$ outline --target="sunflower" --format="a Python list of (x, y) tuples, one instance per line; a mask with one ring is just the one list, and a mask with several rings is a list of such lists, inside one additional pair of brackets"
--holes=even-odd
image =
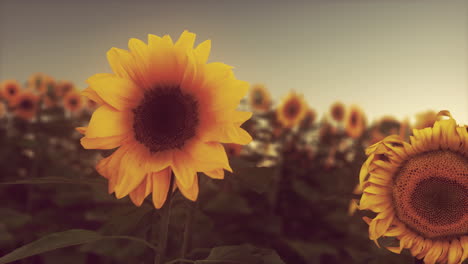
[(428, 111), (418, 113), (417, 115), (416, 113), (416, 122), (414, 126), (414, 128), (418, 129), (422, 129), (428, 127), (432, 127), (435, 122), (436, 122), (437, 118), (437, 114), (436, 112), (432, 110), (428, 110)]
[(6, 115), (7, 110), (6, 107), (5, 103), (4, 103), (0, 101), (0, 119), (4, 118)]
[(6, 101), (11, 102), (13, 98), (17, 96), (19, 93), (21, 89), (21, 87), (17, 80), (4, 80), (0, 85), (0, 97), (3, 97)]
[(367, 217), (363, 218), (369, 225), (369, 237), (376, 242), (381, 237), (396, 237), (399, 241), (399, 247), (386, 247), (391, 251), (399, 253), (405, 248), (410, 250), (411, 254), (419, 259), (424, 259), (424, 263), (461, 263), (468, 257), (468, 128), (459, 126), (446, 110), (439, 115), (448, 115), (450, 119), (436, 121), (433, 126), (423, 129), (414, 129), (409, 143), (402, 140), (397, 135), (390, 136), (368, 148), (365, 153), (369, 156), (363, 165), (360, 174), (360, 182), (363, 192), (359, 206), (359, 210), (371, 210), (377, 214), (373, 219)]
[(317, 114), (316, 113), (314, 109), (310, 108), (306, 111), (306, 113), (302, 121), (301, 122), (301, 127), (308, 128), (309, 128), (312, 126), (316, 119)]
[(75, 113), (79, 111), (83, 108), (83, 99), (79, 92), (75, 90), (71, 90), (64, 96), (63, 101), (64, 108), (73, 113)]
[(343, 103), (339, 102), (336, 102), (330, 106), (330, 112), (332, 119), (338, 122), (342, 122), (344, 118), (345, 114), (345, 107)]
[(69, 81), (65, 81), (61, 80), (55, 86), (54, 92), (55, 96), (59, 97), (63, 97), (64, 96), (69, 92), (75, 90), (75, 87), (73, 83)]
[(298, 95), (293, 91), (284, 99), (278, 108), (276, 112), (278, 121), (286, 128), (291, 128), (298, 124), (302, 121), (305, 116), (306, 112), (308, 108), (306, 103), (302, 95)]
[(11, 106), (15, 115), (16, 116), (22, 119), (26, 120), (30, 120), (34, 118), (38, 109), (39, 97), (31, 91), (23, 91), (13, 98)]
[(268, 91), (264, 85), (260, 84), (255, 84), (257, 85), (253, 85), (250, 91), (249, 96), (249, 103), (252, 109), (257, 111), (264, 112), (269, 110), (271, 106), (271, 97)]
[(345, 128), (346, 132), (350, 137), (355, 138), (355, 139), (360, 137), (363, 133), (365, 129), (366, 124), (366, 120), (365, 116), (363, 112), (358, 106), (354, 105), (353, 105), (349, 107), (346, 118), (345, 123), (346, 121)]
[(42, 95), (43, 94), (47, 93), (49, 91), (54, 91), (55, 81), (52, 77), (42, 73), (36, 73), (32, 75), (31, 75), (28, 80), (28, 88), (32, 89)]
[(196, 35), (185, 30), (175, 44), (168, 35), (161, 37), (149, 35), (148, 45), (138, 39), (129, 39), (129, 51), (113, 48), (107, 53), (109, 62), (114, 74), (97, 74), (87, 80), (89, 86), (82, 94), (101, 105), (93, 114), (81, 142), (85, 149), (109, 149), (118, 148), (112, 155), (99, 161), (96, 168), (99, 173), (109, 180), (109, 193), (115, 192), (117, 199), (128, 195), (137, 206), (141, 205), (145, 197), (152, 192), (154, 206), (159, 209), (165, 202), (169, 187), (172, 181), (185, 197), (193, 201), (197, 199), (199, 189), (198, 184), (197, 172), (202, 172), (213, 178), (220, 179), (224, 177), (224, 169), (232, 172), (222, 143), (248, 144), (253, 138), (239, 126), (251, 117), (251, 113), (236, 111), (238, 105), (249, 89), (249, 83), (236, 79), (232, 71), (232, 67), (221, 63), (207, 63), (212, 43), (208, 40), (193, 48)]

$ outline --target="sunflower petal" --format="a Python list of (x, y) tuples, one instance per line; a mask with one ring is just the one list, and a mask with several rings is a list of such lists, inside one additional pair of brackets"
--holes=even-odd
[(195, 173), (193, 184), (189, 188), (185, 188), (177, 179), (176, 182), (177, 186), (183, 195), (190, 200), (195, 201), (196, 201), (199, 193), (198, 181), (198, 177)]
[(109, 137), (119, 135), (123, 135), (131, 130), (131, 114), (128, 112), (120, 112), (106, 105), (102, 105), (94, 112), (91, 118), (90, 122), (86, 131), (86, 137), (90, 138), (99, 137)]
[(166, 200), (169, 189), (171, 177), (171, 170), (170, 168), (166, 168), (166, 169), (156, 172), (151, 173), (150, 176), (152, 179), (152, 197), (154, 206), (158, 209), (161, 208)]

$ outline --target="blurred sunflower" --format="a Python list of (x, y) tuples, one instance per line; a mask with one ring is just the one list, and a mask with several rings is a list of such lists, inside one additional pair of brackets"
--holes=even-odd
[(21, 87), (18, 81), (14, 80), (4, 80), (0, 85), (0, 97), (3, 97), (7, 102), (11, 102), (13, 98), (17, 96), (20, 93)]
[(416, 122), (414, 126), (414, 128), (418, 129), (422, 129), (428, 127), (432, 127), (435, 122), (436, 122), (437, 118), (437, 114), (436, 112), (432, 110), (428, 110), (428, 111), (418, 113), (417, 115), (416, 113)]
[(88, 79), (89, 88), (85, 89), (84, 95), (102, 105), (94, 112), (81, 143), (86, 149), (109, 149), (118, 148), (112, 155), (99, 161), (96, 168), (99, 173), (109, 180), (109, 193), (115, 192), (118, 199), (128, 195), (137, 206), (141, 205), (145, 197), (152, 192), (154, 207), (159, 208), (164, 204), (172, 179), (184, 196), (191, 200), (196, 200), (198, 195), (198, 183), (197, 172), (202, 172), (210, 177), (220, 179), (224, 177), (224, 169), (232, 172), (222, 143), (248, 144), (252, 139), (249, 134), (240, 128), (241, 124), (251, 117), (251, 113), (235, 111), (238, 105), (249, 89), (249, 83), (236, 79), (230, 66), (220, 63), (207, 63), (212, 43), (208, 40), (193, 48), (196, 35), (185, 30), (175, 45), (169, 35), (161, 37), (149, 35), (148, 45), (138, 39), (129, 39), (129, 51), (113, 48), (107, 53), (109, 62), (115, 74), (97, 74)]
[(249, 98), (249, 103), (250, 105), (253, 110), (258, 111), (264, 112), (270, 110), (271, 104), (271, 98), (270, 94), (264, 85), (260, 84), (255, 84), (257, 85), (253, 85), (250, 91)]
[(38, 109), (39, 97), (31, 91), (22, 91), (24, 92), (20, 92), (17, 96), (13, 98), (11, 106), (12, 106), (13, 111), (14, 115), (22, 119), (27, 120), (32, 120), (35, 116), (37, 112)]
[(0, 119), (4, 118), (6, 115), (7, 111), (5, 103), (4, 103), (0, 101)]
[(79, 112), (83, 107), (83, 100), (82, 96), (79, 92), (75, 90), (71, 90), (64, 96), (63, 101), (63, 105), (65, 109), (73, 113)]
[(338, 122), (342, 122), (344, 118), (345, 114), (345, 107), (343, 103), (339, 102), (336, 102), (330, 106), (330, 112), (332, 119)]
[(365, 116), (363, 112), (358, 106), (354, 105), (353, 105), (349, 107), (346, 118), (345, 123), (346, 121), (345, 128), (346, 132), (350, 137), (355, 138), (355, 139), (360, 137), (363, 133), (366, 127), (366, 120)]
[(316, 113), (314, 109), (310, 108), (306, 111), (306, 112), (304, 117), (301, 123), (301, 127), (308, 128), (312, 127), (312, 126), (316, 119), (317, 114)]
[(360, 174), (360, 182), (363, 192), (359, 206), (359, 210), (370, 210), (378, 214), (372, 219), (365, 216), (365, 220), (369, 225), (369, 237), (376, 242), (381, 236), (396, 237), (399, 241), (399, 247), (386, 247), (393, 252), (399, 253), (405, 248), (409, 249), (412, 255), (426, 263), (460, 263), (467, 259), (468, 253), (468, 133), (467, 127), (458, 127), (455, 121), (445, 110), (441, 115), (448, 115), (450, 119), (436, 121), (433, 127), (413, 130), (414, 135), (410, 139), (410, 144), (402, 140), (396, 135), (387, 137), (382, 141), (369, 147), (365, 152), (369, 157), (362, 167)]
[(293, 91), (284, 99), (278, 108), (276, 112), (277, 118), (280, 123), (286, 128), (291, 128), (298, 124), (302, 121), (305, 116), (306, 112), (308, 108), (306, 103), (302, 95), (298, 95)]
[(42, 73), (35, 73), (30, 76), (27, 83), (28, 83), (28, 88), (32, 89), (42, 95), (43, 94), (47, 93), (50, 91), (54, 91), (55, 84), (55, 80), (50, 76)]
[(75, 88), (73, 83), (69, 81), (60, 80), (56, 85), (54, 90), (55, 96), (59, 97), (63, 97), (64, 96), (69, 92), (74, 90)]

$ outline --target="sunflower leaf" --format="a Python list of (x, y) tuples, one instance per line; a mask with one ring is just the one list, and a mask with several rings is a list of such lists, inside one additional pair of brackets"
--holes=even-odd
[(265, 249), (257, 248), (251, 245), (247, 244), (242, 245), (232, 246), (225, 246), (213, 248), (207, 258), (203, 260), (198, 260), (194, 262), (197, 264), (202, 264), (206, 263), (215, 264), (285, 264), (281, 259), (276, 252), (270, 249)]
[(46, 252), (65, 247), (87, 243), (88, 243), (99, 239), (103, 237), (97, 233), (92, 231), (86, 230), (73, 229), (62, 232), (54, 233), (43, 237), (33, 242), (23, 246), (0, 258), (0, 264), (3, 264), (28, 257)]
[(104, 185), (105, 187), (105, 183), (106, 182), (101, 179), (88, 179), (90, 178), (84, 179), (85, 178), (79, 179), (75, 178), (53, 177), (41, 177), (39, 178), (28, 178), (11, 181), (5, 182), (0, 182), (0, 185), (5, 185), (28, 184), (73, 184), (96, 185)]

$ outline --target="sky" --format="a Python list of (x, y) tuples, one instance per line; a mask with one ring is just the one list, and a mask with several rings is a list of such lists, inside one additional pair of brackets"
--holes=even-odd
[(245, 0), (231, 1), (218, 0), (204, 1), (116, 1), (0, 0), (0, 80), (17, 79), (23, 82), (34, 72), (44, 72), (60, 80), (71, 80), (79, 87), (84, 88), (86, 79), (95, 73), (110, 72), (105, 53), (112, 47), (127, 48), (128, 38), (147, 39), (148, 34), (162, 35), (169, 34), (176, 40), (184, 29), (197, 33), (197, 44), (207, 39), (212, 39), (212, 49), (209, 62), (219, 61), (234, 66), (236, 77), (254, 84), (264, 83), (277, 103), (292, 90), (304, 94), (309, 105), (320, 114), (328, 112), (330, 105), (336, 101), (360, 105), (371, 121), (386, 115), (413, 119), (416, 113), (430, 109), (437, 110), (448, 109), (459, 122), (468, 124), (468, 0), (437, 1), (423, 0), (376, 0), (250, 1)]

